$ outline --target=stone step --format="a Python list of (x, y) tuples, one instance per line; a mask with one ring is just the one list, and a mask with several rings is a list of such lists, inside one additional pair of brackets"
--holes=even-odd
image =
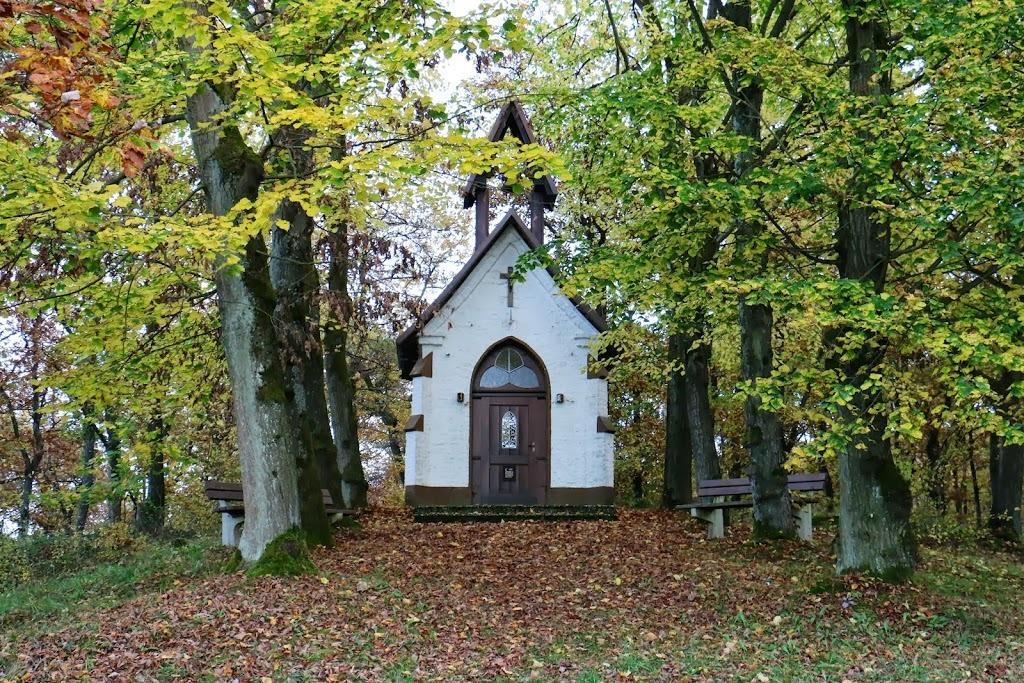
[(493, 522), (531, 520), (544, 521), (605, 520), (617, 520), (616, 508), (611, 505), (592, 505), (588, 506), (429, 506), (412, 508), (414, 520), (418, 522)]

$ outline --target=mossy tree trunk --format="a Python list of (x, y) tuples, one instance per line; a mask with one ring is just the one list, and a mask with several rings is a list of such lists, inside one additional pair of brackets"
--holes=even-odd
[(137, 527), (141, 532), (154, 536), (159, 534), (163, 530), (166, 517), (166, 493), (165, 462), (163, 444), (168, 432), (165, 421), (159, 416), (151, 420), (148, 427), (148, 439), (150, 443), (150, 450), (146, 473), (145, 497), (138, 508), (137, 519)]
[(110, 492), (107, 498), (107, 523), (119, 523), (122, 519), (123, 508), (122, 504), (124, 495), (122, 488), (121, 467), (122, 446), (121, 439), (116, 427), (117, 417), (110, 413), (105, 413), (105, 419), (107, 425), (104, 431), (100, 436), (102, 442), (107, 463)]
[(80, 532), (84, 531), (87, 523), (90, 510), (91, 501), (90, 497), (95, 478), (93, 471), (98, 435), (96, 425), (93, 420), (92, 409), (87, 405), (82, 409), (81, 418), (81, 472), (78, 482), (77, 491), (78, 497), (75, 526), (76, 530)]
[[(28, 449), (23, 445), (18, 447), (22, 460), (21, 490), (18, 513), (18, 536), (23, 539), (29, 535), (31, 523), (31, 503), (36, 477), (45, 453), (45, 445), (42, 434), (42, 405), (43, 397), (38, 389), (33, 389), (31, 400), (30, 415), (32, 432)], [(12, 398), (0, 388), (0, 398), (3, 398), (8, 415), (14, 443), (19, 443), (21, 439), (20, 423), (17, 416), (18, 410)], [(37, 364), (32, 369), (32, 376), (36, 377)]]
[[(705, 340), (688, 337), (683, 341), (687, 345), (685, 370), (684, 401), (691, 446), (698, 481), (721, 478), (721, 464), (715, 443), (714, 420), (710, 399), (710, 368), (711, 346)], [(699, 325), (695, 325), (695, 329), (703, 329), (703, 319)]]
[[(277, 296), (277, 303), (274, 314), (283, 349), (285, 375), (293, 393), (297, 415), (307, 447), (315, 459), (322, 487), (328, 489), (337, 505), (343, 505), (344, 497), (334, 441), (332, 437), (324, 377), (324, 349), (321, 341), (320, 310), (320, 278), (314, 262), (313, 235), (314, 223), (300, 203), (284, 200), (278, 211), (279, 218), (288, 223), (288, 230), (273, 227), (270, 266), (271, 280)], [(300, 177), (310, 172), (313, 166), (313, 156), (310, 150), (302, 147), (308, 136), (301, 130), (280, 131), (279, 144), (289, 149), (291, 164), (290, 174)]]
[[(848, 349), (830, 362), (854, 393), (840, 417), (852, 431), (847, 447), (839, 453), (840, 504), (837, 571), (841, 572), (864, 571), (894, 579), (910, 574), (916, 566), (916, 548), (910, 520), (912, 502), (909, 484), (897, 467), (886, 431), (885, 395), (867, 380), (887, 348), (887, 341), (868, 331), (852, 350)], [(882, 56), (890, 43), (886, 19), (870, 0), (844, 0), (849, 66), (849, 90), (855, 103), (859, 141), (866, 156), (876, 147), (874, 128), (892, 88), (889, 77), (882, 67)], [(867, 293), (881, 293), (885, 288), (890, 249), (890, 231), (884, 215), (870, 206), (875, 191), (866, 170), (855, 168), (848, 195), (840, 201), (837, 246), (840, 278), (859, 282)], [(829, 346), (837, 349), (847, 335), (860, 336), (855, 329), (846, 328), (832, 331)]]
[[(744, 444), (749, 457), (753, 508), (754, 534), (757, 538), (793, 537), (795, 533), (787, 476), (784, 468), (783, 433), (778, 413), (764, 408), (763, 401), (754, 393), (749, 393), (744, 401), (745, 433)], [(750, 74), (740, 65), (732, 71), (732, 129), (739, 136), (748, 139), (748, 146), (734, 157), (733, 169), (736, 182), (742, 184), (755, 163), (760, 149), (763, 87), (757, 74)], [(745, 295), (739, 299), (740, 360), (741, 379), (751, 385), (756, 393), (757, 381), (769, 378), (773, 369), (772, 333), (774, 318), (772, 307), (764, 302), (751, 303)], [(759, 220), (741, 219), (737, 227), (737, 249), (738, 261), (748, 260), (751, 266), (759, 266), (758, 276), (767, 277), (767, 255), (750, 253), (765, 226)], [(724, 4), (720, 15), (742, 30), (750, 32), (753, 26), (750, 0), (737, 0)], [(783, 9), (779, 19), (784, 27), (787, 11)]]
[(688, 503), (693, 501), (692, 476), (692, 465), (693, 453), (690, 437), (685, 403), (686, 393), (686, 376), (684, 370), (688, 341), (684, 335), (676, 333), (669, 336), (668, 345), (668, 360), (675, 368), (669, 376), (666, 394), (664, 481), (662, 500), (662, 506), (669, 508)]
[(990, 442), (991, 507), (988, 522), (989, 527), (997, 537), (1024, 542), (1024, 515), (1022, 511), (1024, 480), (1024, 445), (1007, 443), (1003, 438), (993, 435)]
[[(299, 526), (313, 543), (329, 543), (330, 530), (322, 500), (319, 471), (300, 433), (290, 386), (285, 377), (272, 317), (276, 301), (269, 273), (267, 247), (262, 233), (249, 239), (241, 256), (242, 274), (228, 268), (219, 268), (216, 275), (217, 298), (221, 317), (221, 336), (231, 381), (246, 512), (246, 518), (239, 549), (246, 562), (258, 560), (272, 540)], [(219, 121), (229, 102), (208, 83), (200, 86), (188, 99), (186, 115), (210, 213), (224, 216), (240, 199), (256, 199), (263, 176), (263, 161), (247, 146), (237, 128)]]
[(333, 426), (338, 468), (341, 473), (342, 488), (346, 508), (366, 507), (368, 486), (362, 464), (359, 444), (355, 386), (347, 355), (348, 329), (352, 319), (352, 303), (348, 290), (349, 251), (350, 247), (348, 218), (343, 215), (333, 226), (329, 239), (330, 252), (328, 271), (328, 320), (324, 334), (327, 392)]

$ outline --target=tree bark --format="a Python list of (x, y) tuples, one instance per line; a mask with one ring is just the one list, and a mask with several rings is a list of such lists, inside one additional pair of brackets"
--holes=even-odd
[[(27, 448), (23, 445), (18, 447), (22, 460), (21, 488), (18, 509), (18, 536), (23, 539), (29, 535), (31, 524), (31, 501), (37, 474), (45, 454), (45, 443), (42, 432), (42, 409), (45, 398), (43, 391), (34, 388), (32, 392), (30, 410), (31, 429), (30, 444)], [(18, 410), (12, 398), (0, 388), (0, 394), (7, 406), (13, 440), (17, 444), (21, 439), (21, 426), (18, 420)], [(34, 381), (38, 376), (38, 361), (33, 364), (30, 377)]]
[[(719, 456), (715, 445), (714, 420), (710, 402), (710, 362), (711, 348), (709, 344), (700, 339), (688, 338), (686, 356), (685, 403), (688, 428), (696, 473), (698, 480), (721, 479), (721, 468)], [(702, 324), (696, 329), (702, 329)]]
[(110, 492), (107, 498), (107, 523), (119, 523), (122, 518), (122, 505), (123, 493), (121, 489), (121, 440), (115, 429), (107, 427), (105, 435), (101, 435), (108, 467)]
[[(270, 275), (278, 299), (274, 315), (283, 345), (285, 373), (294, 395), (295, 407), (307, 449), (312, 453), (318, 468), (322, 488), (327, 488), (337, 505), (345, 505), (342, 483), (329, 419), (324, 376), (324, 354), (320, 336), (319, 301), (320, 279), (315, 266), (312, 240), (314, 224), (300, 203), (284, 200), (279, 209), (279, 217), (290, 225), (288, 231), (273, 227)], [(301, 148), (306, 136), (296, 133), (280, 142), (291, 148), (294, 174), (300, 176), (309, 172), (313, 164), (312, 154)]]
[(693, 501), (692, 478), (692, 468), (693, 452), (690, 437), (686, 407), (686, 376), (684, 371), (688, 339), (683, 335), (677, 333), (669, 336), (668, 343), (668, 360), (679, 370), (673, 370), (668, 380), (666, 399), (665, 434), (664, 482), (662, 498), (662, 506), (670, 509)]
[(146, 477), (145, 496), (138, 508), (137, 525), (139, 530), (151, 536), (159, 535), (163, 529), (166, 517), (166, 487), (163, 442), (168, 432), (164, 420), (158, 417), (151, 421), (149, 427), (149, 439), (151, 448)]
[(980, 488), (978, 478), (976, 460), (975, 458), (974, 435), (972, 431), (968, 436), (967, 445), (967, 450), (972, 486), (973, 499), (975, 514), (976, 527), (981, 528), (983, 519), (981, 501)]
[(1022, 487), (1024, 487), (1024, 445), (1016, 444), (1007, 444), (1003, 438), (993, 435), (990, 440), (991, 505), (988, 524), (995, 536), (1009, 540), (1021, 541), (1024, 534), (1024, 523), (1022, 517)]
[[(787, 476), (784, 466), (783, 434), (779, 417), (774, 411), (766, 410), (760, 397), (751, 392), (744, 400), (745, 432), (744, 444), (749, 458), (753, 508), (753, 529), (755, 538), (792, 538), (795, 533)], [(773, 309), (766, 303), (749, 303), (746, 296), (741, 296), (739, 302), (740, 352), (741, 379), (751, 385), (752, 392), (756, 392), (758, 381), (770, 378), (773, 368)], [(742, 67), (733, 70), (732, 87), (733, 132), (748, 139), (748, 148), (738, 153), (732, 167), (736, 181), (741, 183), (753, 166), (760, 146), (763, 87), (756, 74), (750, 75)], [(736, 0), (720, 8), (721, 15), (739, 28), (749, 32), (752, 26), (750, 0)], [(737, 228), (737, 255), (742, 263), (752, 243), (765, 228), (759, 221), (741, 220)], [(759, 256), (761, 275), (767, 268), (767, 258)]]
[[(841, 419), (852, 431), (847, 447), (839, 453), (840, 506), (837, 569), (840, 573), (866, 571), (891, 579), (901, 579), (916, 567), (916, 546), (910, 523), (911, 489), (894, 461), (890, 442), (886, 437), (887, 416), (878, 409), (886, 400), (877, 387), (862, 388), (887, 346), (886, 340), (873, 338), (842, 358), (831, 358), (830, 365), (838, 368), (845, 383), (854, 389), (853, 397), (841, 412)], [(840, 201), (837, 246), (840, 278), (861, 282), (866, 290), (878, 293), (884, 290), (889, 256), (890, 232), (883, 214), (870, 208), (871, 190), (861, 187), (856, 172), (850, 188), (866, 196), (846, 198)], [(880, 72), (881, 53), (889, 44), (885, 19), (871, 12), (869, 0), (844, 0), (849, 66), (849, 89), (865, 121), (859, 122), (861, 142), (868, 151), (875, 145), (868, 121), (875, 122), (859, 102), (868, 101), (870, 106), (880, 104), (892, 89), (887, 74)], [(839, 329), (831, 341), (838, 342), (850, 329)]]
[(942, 456), (942, 444), (938, 428), (930, 424), (926, 426), (927, 430), (924, 449), (927, 466), (927, 493), (939, 515), (945, 515), (948, 505), (948, 500), (941, 460)]
[(327, 280), (329, 293), (328, 318), (324, 336), (327, 392), (337, 453), (337, 465), (340, 470), (345, 506), (351, 508), (366, 508), (368, 487), (363, 468), (359, 444), (357, 411), (355, 407), (356, 391), (347, 356), (347, 327), (351, 320), (352, 304), (348, 291), (348, 260), (350, 247), (347, 217), (342, 216), (336, 223), (330, 238), (330, 254)]
[(23, 471), (20, 504), (19, 502), (18, 538), (25, 538), (29, 535), (31, 523), (31, 499), (34, 488), (35, 473), (27, 467)]
[[(746, 426), (745, 443), (750, 459), (750, 475), (752, 487), (754, 534), (758, 538), (793, 537), (795, 533), (788, 479), (784, 466), (783, 434), (779, 417), (775, 412), (764, 409), (760, 397), (749, 394), (743, 402)], [(741, 375), (744, 380), (756, 383), (757, 379), (768, 378), (772, 373), (773, 355), (771, 337), (773, 322), (773, 310), (767, 305), (750, 305), (741, 300), (739, 316), (741, 332)]]
[(80, 532), (84, 531), (87, 523), (90, 510), (91, 498), (90, 498), (95, 477), (93, 471), (98, 433), (89, 408), (85, 407), (82, 411), (81, 418), (82, 422), (81, 431), (82, 447), (81, 454), (81, 474), (78, 485), (79, 490), (76, 514), (75, 529)]
[[(295, 416), (293, 397), (280, 360), (272, 316), (276, 297), (269, 277), (267, 249), (262, 233), (249, 238), (241, 258), (242, 273), (220, 266), (215, 277), (221, 321), (221, 336), (231, 381), (234, 413), (237, 431), (246, 516), (239, 548), (245, 561), (259, 560), (270, 541), (299, 526), (312, 543), (330, 543), (330, 530), (323, 503), (317, 466), (301, 436)], [(237, 127), (219, 122), (229, 103), (209, 84), (203, 84), (187, 100), (186, 115), (209, 209), (214, 215), (223, 216), (240, 200), (256, 198), (263, 175), (262, 160), (246, 145)]]

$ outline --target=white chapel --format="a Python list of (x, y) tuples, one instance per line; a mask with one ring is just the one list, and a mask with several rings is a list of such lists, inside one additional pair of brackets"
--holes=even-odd
[[(521, 255), (543, 244), (545, 209), (553, 208), (557, 190), (549, 176), (535, 182), (530, 197), (529, 226), (512, 210), (493, 227), (489, 226), (490, 197), (485, 175), (470, 177), (463, 192), (466, 208), (476, 207), (475, 250), (468, 262), (416, 322), (396, 339), (401, 375), (412, 382), (411, 416), (406, 426), (405, 496), (409, 506), (527, 505), (532, 506), (611, 505), (613, 498), (613, 429), (607, 415), (608, 390), (604, 375), (590, 372), (589, 341), (605, 328), (603, 319), (594, 310), (560, 292), (551, 271), (537, 267), (520, 281), (511, 274)], [(504, 106), (489, 135), (493, 142), (512, 134), (524, 144), (537, 142), (521, 104), (512, 101)]]

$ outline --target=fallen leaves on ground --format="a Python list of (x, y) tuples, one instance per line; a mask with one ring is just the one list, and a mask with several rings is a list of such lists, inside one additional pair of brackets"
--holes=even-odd
[[(924, 675), (1011, 680), (1024, 678), (1024, 619), (1015, 605), (984, 604), (974, 599), (941, 592), (919, 582), (895, 588), (860, 578), (834, 579), (827, 540), (756, 548), (741, 527), (723, 541), (707, 541), (699, 524), (671, 513), (622, 510), (619, 521), (415, 524), (406, 511), (378, 510), (364, 517), (362, 530), (340, 533), (334, 547), (316, 552), (317, 576), (249, 579), (239, 572), (173, 586), (164, 593), (141, 596), (108, 611), (80, 614), (73, 625), (59, 624), (28, 639), (12, 636), (0, 644), (0, 672), (28, 679), (164, 680), (169, 679), (254, 680), (776, 680), (780, 678), (882, 681)], [(1010, 571), (993, 591), (1022, 592), (1024, 574)], [(940, 552), (926, 562), (926, 571), (945, 572)]]

